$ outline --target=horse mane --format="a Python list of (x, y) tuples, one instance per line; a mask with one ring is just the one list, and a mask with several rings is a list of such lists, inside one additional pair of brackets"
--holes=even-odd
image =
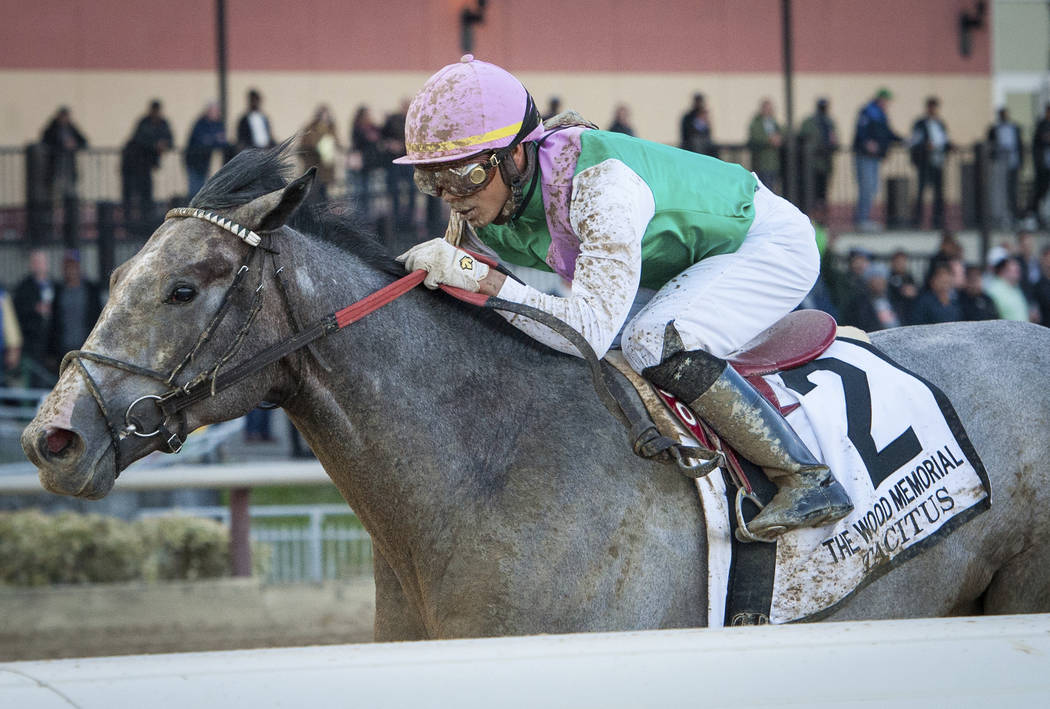
[[(248, 149), (239, 153), (206, 182), (190, 202), (189, 207), (220, 211), (236, 208), (264, 195), (284, 187), (291, 181), (294, 155), (290, 147), (293, 137), (269, 149)], [(359, 258), (367, 266), (394, 279), (406, 275), (403, 265), (395, 260), (387, 248), (364, 225), (362, 221), (347, 204), (331, 200), (323, 203), (300, 207), (287, 225), (302, 233), (322, 240)], [(549, 353), (557, 353), (511, 325), (495, 312), (453, 300), (443, 293), (435, 292), (434, 296), (448, 302), (456, 309), (499, 332), (495, 339), (507, 342), (515, 342), (528, 348)]]
[[(271, 149), (249, 149), (239, 153), (206, 182), (190, 203), (190, 207), (213, 210), (233, 209), (271, 192), (284, 188), (291, 180), (293, 154), (290, 148), (292, 137)], [(354, 254), (374, 269), (392, 276), (404, 276), (404, 268), (365, 226), (354, 210), (344, 203), (329, 201), (324, 203), (301, 206), (287, 225), (294, 229)]]

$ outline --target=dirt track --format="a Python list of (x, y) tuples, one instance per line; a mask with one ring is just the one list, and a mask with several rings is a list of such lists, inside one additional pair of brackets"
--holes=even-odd
[(0, 661), (154, 653), (371, 642), (374, 613), (374, 585), (370, 579), (333, 583), (265, 586), (254, 580), (223, 580), (152, 585), (123, 584), (33, 589), (0, 589)]

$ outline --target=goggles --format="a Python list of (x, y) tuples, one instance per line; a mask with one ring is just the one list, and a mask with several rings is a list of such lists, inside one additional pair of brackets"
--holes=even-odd
[(420, 191), (430, 196), (439, 196), (439, 190), (457, 197), (464, 197), (483, 189), (494, 177), (499, 160), (495, 153), (485, 158), (481, 158), (450, 167), (430, 167), (416, 166), (414, 173), (414, 182)]

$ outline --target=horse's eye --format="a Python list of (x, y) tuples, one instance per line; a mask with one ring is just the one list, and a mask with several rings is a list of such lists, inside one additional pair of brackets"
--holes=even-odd
[(179, 285), (174, 288), (169, 295), (167, 302), (170, 303), (187, 303), (193, 300), (197, 293), (196, 289), (187, 285)]

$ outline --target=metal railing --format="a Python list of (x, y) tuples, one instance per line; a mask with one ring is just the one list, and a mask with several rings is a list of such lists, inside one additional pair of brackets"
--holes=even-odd
[[(318, 582), (372, 574), (372, 542), (350, 508), (340, 504), (320, 504), (316, 505), (282, 505), (250, 506), (251, 540), (257, 551), (263, 550), (266, 581), (276, 583), (309, 581)], [(139, 517), (182, 515), (214, 519), (228, 525), (230, 521), (230, 509), (223, 507), (186, 507), (141, 510)]]
[[(40, 218), (49, 229), (45, 235), (58, 238), (55, 220), (62, 218), (62, 205), (52, 203), (45, 182), (41, 146), (35, 144), (25, 147), (0, 147), (0, 239), (16, 238), (26, 230), (29, 220), (20, 211), (41, 209), (49, 213)], [(79, 221), (83, 223), (80, 238), (93, 238), (92, 224), (102, 216), (95, 213), (99, 203), (120, 204), (122, 196), (119, 149), (93, 148), (78, 152), (76, 194), (79, 204)], [(891, 227), (905, 214), (911, 214), (917, 182), (916, 169), (910, 162), (907, 147), (894, 146), (882, 162), (878, 203), (895, 213), (883, 215)], [(386, 168), (382, 167), (363, 173), (347, 169), (336, 169), (334, 180), (325, 186), (328, 198), (349, 200), (367, 206), (370, 218), (388, 215), (392, 207)], [(961, 146), (947, 154), (944, 167), (945, 199), (960, 225), (973, 226), (974, 215), (966, 204), (972, 201), (978, 148), (982, 143)], [(857, 185), (852, 151), (841, 149), (832, 154), (828, 198), (834, 214), (848, 214), (857, 197)], [(187, 201), (187, 179), (181, 152), (172, 150), (161, 157), (159, 166), (153, 171), (153, 196), (158, 205)], [(717, 146), (717, 157), (752, 168), (751, 152), (747, 145), (724, 144)], [(799, 161), (799, 190), (812, 183), (810, 151), (802, 149)], [(412, 216), (418, 221), (427, 218), (425, 201), (419, 194), (402, 195), (413, 202)], [(894, 194), (887, 194), (886, 185), (896, 179)], [(1023, 201), (1028, 179), (1023, 174), (1021, 189)], [(339, 165), (347, 164), (344, 158), (339, 158)], [(807, 202), (803, 193), (798, 201)]]

